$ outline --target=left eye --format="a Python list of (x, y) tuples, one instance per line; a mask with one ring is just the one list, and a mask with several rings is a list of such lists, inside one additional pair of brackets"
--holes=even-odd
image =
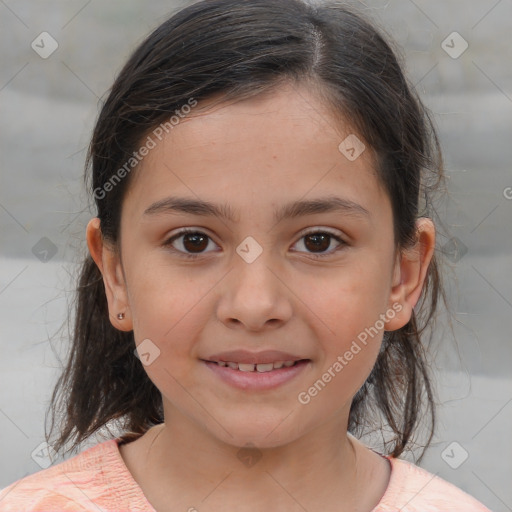
[[(298, 243), (304, 239), (303, 245), (305, 246), (307, 250), (311, 250), (320, 252), (320, 254), (313, 252), (313, 257), (324, 257), (330, 255), (346, 244), (341, 238), (329, 232), (323, 231), (315, 231), (304, 234), (300, 239)], [(332, 250), (324, 254), (331, 244), (332, 240), (335, 240), (339, 244), (337, 249)]]
[[(210, 241), (214, 243), (209, 236), (202, 232), (188, 229), (179, 232), (166, 241), (163, 245), (183, 254), (187, 258), (196, 258), (205, 252), (211, 252), (206, 250)], [(341, 238), (327, 231), (314, 231), (302, 235), (297, 244), (304, 239), (303, 244), (307, 251), (312, 250), (313, 257), (324, 257), (330, 255), (346, 244)], [(339, 243), (338, 248), (323, 254), (331, 245), (333, 239)], [(177, 240), (182, 247), (177, 248), (173, 245)]]

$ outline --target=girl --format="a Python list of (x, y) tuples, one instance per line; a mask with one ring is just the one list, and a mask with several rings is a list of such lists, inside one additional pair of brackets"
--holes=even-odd
[[(443, 176), (438, 142), (428, 114), (407, 83), (393, 51), (373, 26), (340, 4), (309, 5), (299, 0), (206, 0), (187, 7), (162, 24), (133, 53), (116, 80), (98, 118), (90, 146), (91, 184), (98, 214), (87, 225), (86, 237), (89, 251), (80, 275), (73, 344), (69, 361), (51, 400), (54, 421), (60, 404), (65, 416), (53, 448), (57, 453), (72, 439), (74, 448), (112, 421), (122, 429), (119, 436), (95, 445), (69, 459), (11, 484), (0, 495), (0, 510), (267, 511), (486, 511), (485, 507), (463, 491), (399, 457), (413, 442), (420, 426), (423, 401), (431, 419), (425, 449), (432, 438), (435, 414), (422, 333), (431, 322), (442, 292), (435, 255), (435, 231), (428, 205)], [(357, 439), (372, 429), (381, 429), (387, 439), (381, 454)]]

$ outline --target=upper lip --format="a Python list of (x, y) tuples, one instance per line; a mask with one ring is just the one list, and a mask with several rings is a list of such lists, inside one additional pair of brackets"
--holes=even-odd
[(252, 352), (245, 350), (234, 350), (217, 353), (205, 360), (217, 362), (219, 361), (230, 362), (235, 362), (245, 364), (259, 364), (272, 363), (278, 361), (298, 361), (305, 358), (281, 351), (269, 350), (258, 352)]

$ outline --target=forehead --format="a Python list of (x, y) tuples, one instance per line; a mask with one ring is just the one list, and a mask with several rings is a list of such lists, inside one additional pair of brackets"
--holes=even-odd
[[(244, 150), (257, 147), (293, 147), (301, 153), (311, 153), (315, 143), (317, 151), (323, 145), (336, 145), (352, 132), (348, 119), (336, 120), (331, 107), (323, 103), (316, 94), (304, 86), (287, 84), (248, 99), (230, 101), (222, 104), (222, 98), (200, 102), (179, 124), (179, 129), (173, 129), (168, 136), (183, 148), (204, 146), (210, 141), (210, 149), (214, 149), (216, 143), (245, 144)], [(304, 151), (299, 150), (297, 142), (304, 146)]]
[[(236, 199), (241, 210), (251, 200), (258, 199), (276, 202), (288, 195), (294, 199), (318, 191), (324, 195), (335, 188), (346, 192), (349, 196), (368, 195), (366, 201), (371, 202), (373, 196), (382, 192), (375, 170), (373, 154), (362, 142), (357, 151), (364, 149), (357, 159), (350, 159), (351, 154), (340, 150), (340, 144), (347, 140), (361, 140), (353, 133), (349, 122), (340, 123), (340, 116), (331, 115), (329, 107), (307, 89), (288, 85), (264, 95), (256, 96), (247, 100), (212, 105), (208, 102), (200, 103), (163, 135), (162, 140), (155, 139), (156, 145), (136, 168), (126, 197), (141, 214), (150, 202), (164, 198), (166, 193), (185, 193), (189, 197), (208, 199), (222, 196), (229, 202)], [(346, 143), (341, 148), (346, 150)]]

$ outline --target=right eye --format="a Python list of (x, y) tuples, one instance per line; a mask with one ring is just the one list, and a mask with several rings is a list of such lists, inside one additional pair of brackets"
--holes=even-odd
[[(200, 231), (188, 228), (180, 231), (164, 242), (163, 246), (171, 249), (172, 251), (180, 253), (184, 257), (190, 259), (194, 259), (202, 255), (209, 244), (209, 240), (213, 242), (209, 236)], [(177, 245), (182, 247), (176, 248), (175, 242), (178, 242)]]

